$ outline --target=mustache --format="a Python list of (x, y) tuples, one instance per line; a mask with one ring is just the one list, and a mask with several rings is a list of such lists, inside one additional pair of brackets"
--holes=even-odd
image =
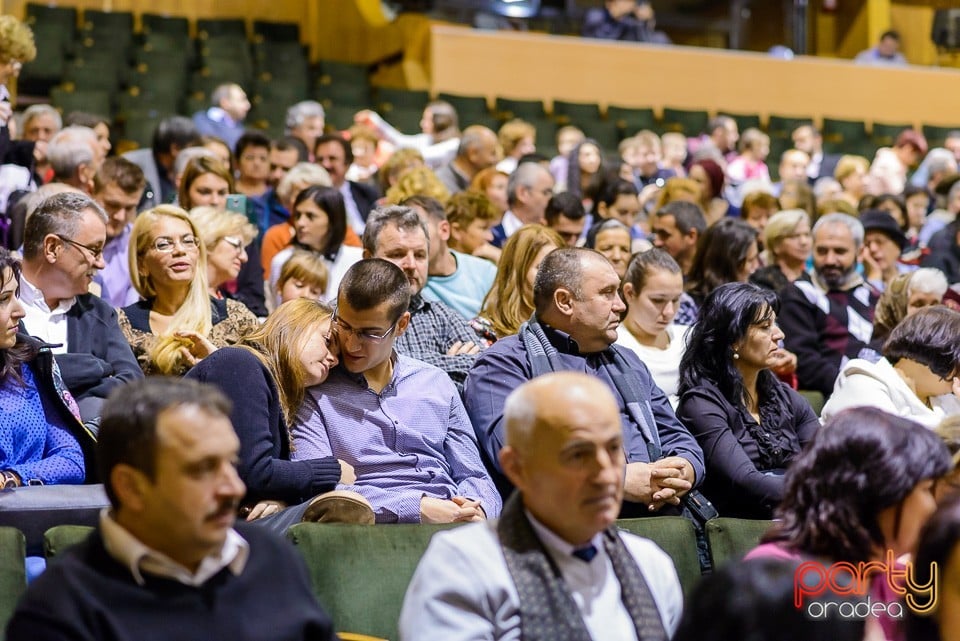
[(216, 509), (207, 516), (207, 520), (215, 520), (228, 515), (236, 515), (239, 508), (240, 502), (239, 498), (223, 499)]

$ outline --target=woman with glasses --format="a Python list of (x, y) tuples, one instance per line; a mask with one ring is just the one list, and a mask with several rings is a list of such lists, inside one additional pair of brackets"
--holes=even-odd
[(326, 290), (321, 299), (328, 301), (335, 299), (342, 278), (350, 266), (362, 259), (364, 252), (358, 247), (344, 245), (347, 232), (346, 211), (343, 197), (335, 187), (313, 185), (301, 191), (294, 202), (290, 217), (296, 232), (290, 246), (276, 255), (271, 264), (269, 291), (276, 291), (276, 284), (284, 264), (298, 248), (322, 256), (329, 272)]
[(181, 375), (218, 348), (235, 343), (248, 332), (258, 327), (257, 318), (239, 301), (211, 297), (208, 289), (206, 247), (200, 240), (198, 228), (185, 210), (171, 205), (163, 205), (141, 213), (137, 218), (132, 229), (129, 253), (131, 280), (143, 299), (118, 311), (120, 325), (145, 374)]
[(190, 215), (199, 233), (199, 237), (205, 246), (207, 255), (207, 265), (208, 289), (211, 296), (222, 299), (228, 297), (227, 284), (235, 280), (249, 257), (245, 249), (256, 237), (257, 230), (242, 214), (205, 207), (198, 207), (191, 210)]
[(274, 518), (283, 522), (275, 525), (280, 528), (300, 520), (310, 498), (333, 489), (338, 482), (349, 484), (354, 480), (352, 467), (332, 457), (290, 461), (291, 445), (289, 429), (303, 398), (305, 388), (322, 383), (339, 360), (331, 347), (331, 310), (325, 304), (305, 299), (297, 299), (279, 306), (261, 327), (246, 336), (235, 346), (221, 349), (202, 361), (186, 375), (191, 378), (216, 385), (232, 402), (231, 418), (240, 440), (238, 471), (247, 488), (247, 495), (241, 505), (242, 512), (247, 512), (247, 521), (279, 513), (285, 506), (298, 506)]

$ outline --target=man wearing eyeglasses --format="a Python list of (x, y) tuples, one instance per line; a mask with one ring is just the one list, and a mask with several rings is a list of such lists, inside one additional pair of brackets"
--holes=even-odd
[(73, 191), (54, 195), (45, 200), (27, 221), (24, 236), (24, 258), (20, 283), (20, 298), (26, 313), (22, 323), (29, 334), (51, 344), (65, 384), (78, 403), (85, 423), (97, 419), (103, 402), (111, 390), (125, 383), (142, 377), (142, 373), (119, 327), (115, 309), (108, 303), (87, 292), (94, 277), (104, 267), (103, 250), (106, 240), (106, 215), (101, 207), (88, 196)]
[(332, 370), (326, 382), (307, 391), (293, 430), (292, 459), (302, 460), (333, 456), (352, 465), (357, 475), (354, 484), (337, 486), (337, 490), (360, 493), (371, 505), (376, 523), (440, 523), (478, 521), (498, 516), (501, 508), (500, 496), (481, 461), (476, 438), (456, 388), (442, 370), (394, 351), (394, 342), (410, 328), (408, 280), (397, 266), (385, 260), (369, 259), (354, 264), (341, 280), (333, 326), (340, 349), (340, 364)]

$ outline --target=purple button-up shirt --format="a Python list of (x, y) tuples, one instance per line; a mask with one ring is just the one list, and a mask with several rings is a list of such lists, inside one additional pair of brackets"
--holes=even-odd
[(125, 307), (138, 301), (139, 295), (132, 285), (129, 269), (128, 254), (128, 247), (131, 237), (132, 225), (128, 223), (120, 235), (108, 240), (104, 246), (103, 253), (105, 268), (98, 273), (96, 279), (102, 285), (101, 298), (117, 309)]
[(308, 389), (292, 432), (294, 444), (292, 458), (297, 460), (333, 456), (353, 465), (357, 478), (354, 485), (339, 485), (338, 489), (353, 490), (365, 496), (373, 506), (377, 522), (420, 522), (420, 499), (425, 496), (444, 499), (460, 496), (479, 501), (488, 519), (498, 516), (501, 509), (501, 498), (481, 460), (474, 431), (454, 385), (442, 370), (411, 358), (397, 355), (392, 379), (379, 395), (370, 389), (363, 376), (349, 373), (342, 366), (334, 369), (324, 384)]

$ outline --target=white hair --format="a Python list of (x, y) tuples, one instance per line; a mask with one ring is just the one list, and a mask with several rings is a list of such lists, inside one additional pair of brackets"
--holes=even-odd
[(949, 286), (946, 278), (943, 272), (935, 268), (919, 268), (910, 275), (907, 288), (908, 296), (914, 292), (932, 294), (942, 299), (946, 292)]

